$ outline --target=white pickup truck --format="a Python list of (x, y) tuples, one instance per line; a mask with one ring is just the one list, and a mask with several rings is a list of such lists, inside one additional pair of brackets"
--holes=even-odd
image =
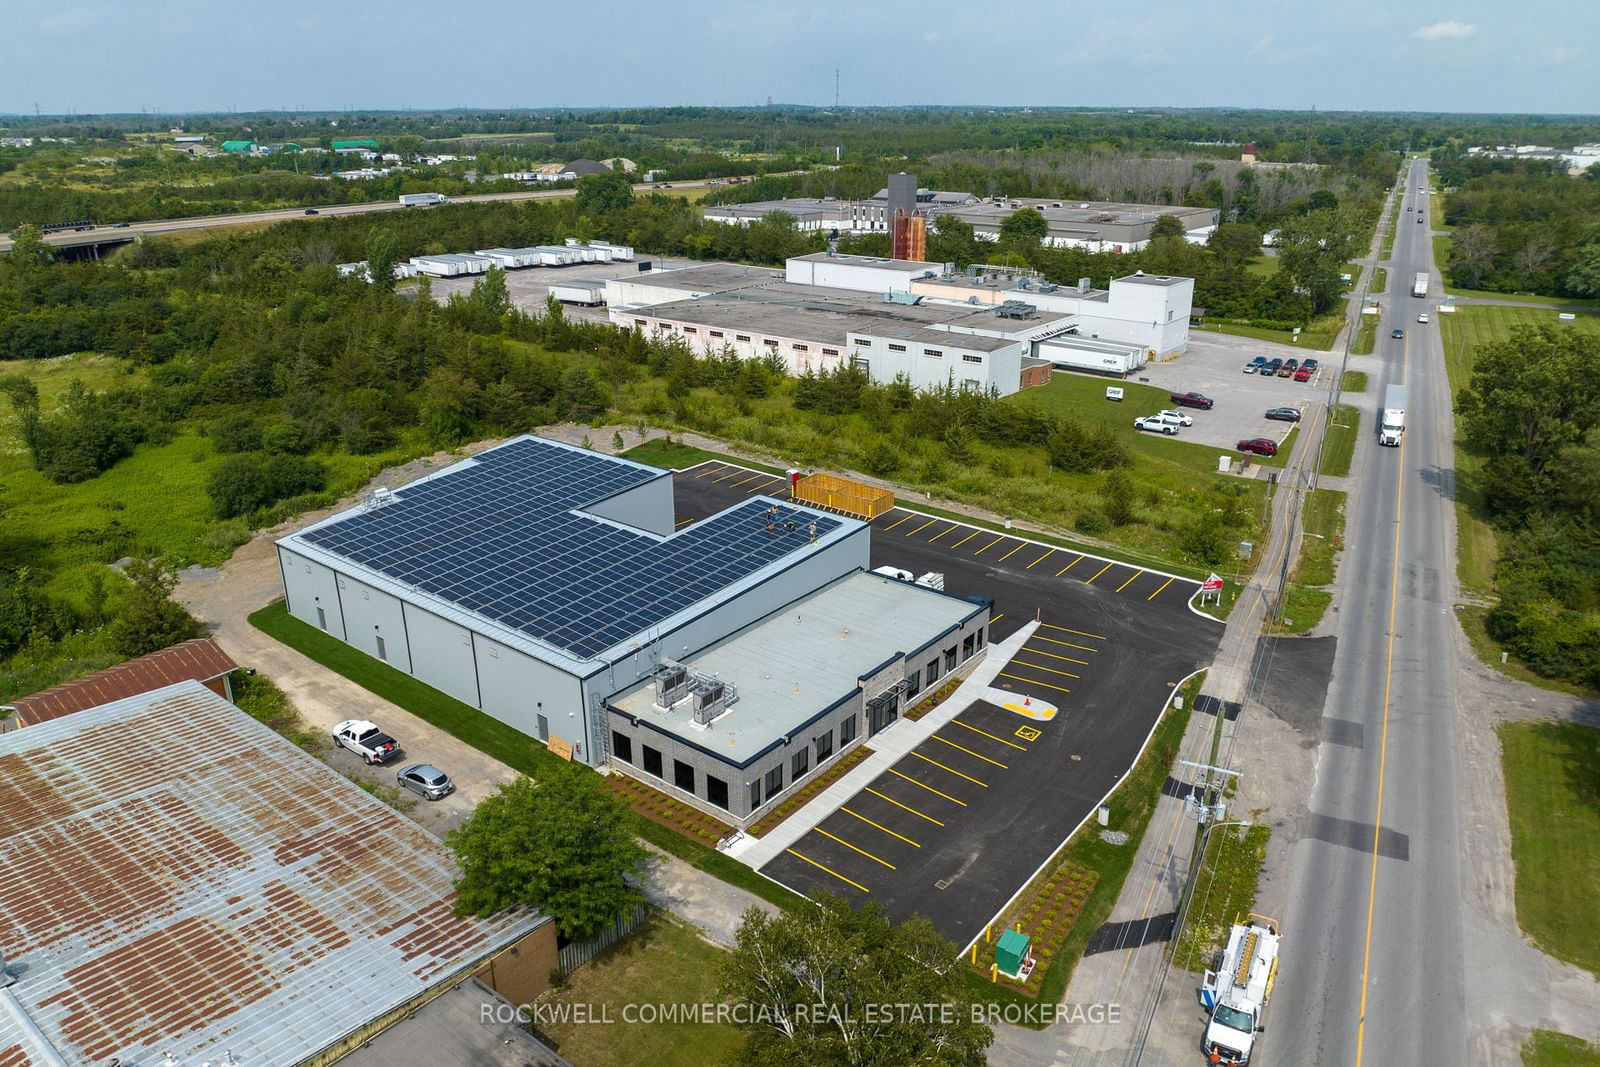
[(374, 723), (362, 720), (346, 720), (334, 726), (333, 739), (335, 745), (349, 750), (359, 755), (370, 765), (379, 765), (404, 755), (404, 751), (396, 740), (380, 730)]
[(1182, 417), (1172, 412), (1164, 411), (1156, 414), (1135, 419), (1133, 424), (1136, 429), (1152, 432), (1157, 432), (1169, 435), (1176, 435), (1183, 424)]

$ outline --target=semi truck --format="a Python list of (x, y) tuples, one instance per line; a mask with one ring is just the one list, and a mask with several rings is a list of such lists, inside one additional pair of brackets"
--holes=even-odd
[(1276, 920), (1251, 913), (1245, 922), (1232, 925), (1218, 970), (1206, 970), (1200, 992), (1201, 1004), (1210, 1012), (1201, 1048), (1210, 1064), (1242, 1065), (1250, 1063), (1256, 1033), (1264, 1031), (1261, 1021), (1275, 981), (1281, 937)]
[(443, 205), (449, 202), (445, 195), (434, 192), (403, 194), (398, 197), (401, 206), (407, 208), (421, 206)]
[(1405, 429), (1405, 407), (1406, 399), (1404, 386), (1391, 384), (1386, 387), (1383, 410), (1379, 422), (1378, 440), (1380, 445), (1391, 446), (1399, 446)]
[(1429, 285), (1429, 278), (1426, 272), (1415, 273), (1412, 291), (1412, 295), (1419, 298), (1426, 297), (1428, 293)]

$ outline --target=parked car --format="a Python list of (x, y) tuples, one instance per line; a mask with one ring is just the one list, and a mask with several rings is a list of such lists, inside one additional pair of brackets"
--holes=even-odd
[(1278, 377), (1291, 377), (1298, 370), (1299, 364), (1297, 358), (1288, 358), (1276, 373)]
[(402, 756), (404, 752), (397, 741), (382, 731), (373, 722), (362, 720), (346, 720), (334, 726), (333, 739), (335, 745), (349, 750), (359, 755), (370, 765), (379, 765)]
[(1429, 321), (1429, 316), (1425, 313), (1421, 313), (1418, 317), (1417, 322), (1420, 324), (1427, 324)]
[(1172, 393), (1170, 397), (1171, 402), (1180, 407), (1186, 406), (1209, 410), (1214, 406), (1214, 400), (1198, 392), (1191, 391), (1182, 393)]
[(1188, 427), (1193, 425), (1194, 421), (1192, 416), (1179, 410), (1168, 409), (1156, 413), (1160, 417), (1176, 421), (1181, 427)]
[(1306, 358), (1301, 361), (1301, 369), (1315, 371), (1319, 365), (1319, 361), (1314, 358)]
[(1308, 382), (1313, 376), (1315, 372), (1315, 364), (1309, 365), (1303, 363), (1293, 376), (1293, 380), (1297, 382)]
[(1404, 335), (1403, 329), (1399, 328), (1394, 328), (1391, 332), (1391, 339), (1402, 339)]
[(1261, 369), (1259, 373), (1264, 376), (1275, 376), (1282, 365), (1283, 361), (1281, 358), (1273, 358), (1266, 363)]
[(1298, 408), (1292, 407), (1276, 407), (1269, 409), (1265, 412), (1265, 417), (1270, 420), (1297, 422), (1301, 420), (1302, 414)]
[(1269, 438), (1254, 438), (1239, 441), (1236, 447), (1240, 451), (1268, 457), (1276, 456), (1277, 450), (1277, 444)]
[(1133, 424), (1136, 429), (1152, 432), (1157, 432), (1169, 435), (1175, 435), (1180, 431), (1177, 421), (1164, 418), (1160, 415), (1152, 415), (1135, 419)]
[(401, 787), (416, 793), (426, 799), (432, 801), (439, 800), (455, 791), (454, 783), (446, 773), (429, 764), (415, 764), (400, 770), (396, 775), (396, 781)]
[(1243, 367), (1243, 373), (1248, 374), (1254, 374), (1261, 370), (1267, 363), (1266, 357), (1262, 356), (1257, 356)]
[(306, 208), (304, 211), (304, 215), (309, 216), (315, 216), (319, 214), (318, 209), (312, 208)]

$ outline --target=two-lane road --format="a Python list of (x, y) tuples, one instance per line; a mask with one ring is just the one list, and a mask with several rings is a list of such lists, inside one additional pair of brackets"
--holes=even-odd
[[(1268, 1062), (1288, 1064), (1457, 1064), (1468, 1058), (1457, 776), (1456, 698), (1451, 639), (1454, 567), (1452, 411), (1437, 325), (1415, 321), (1433, 302), (1411, 297), (1405, 281), (1426, 270), (1439, 290), (1426, 217), (1427, 164), (1415, 160), (1397, 210), (1390, 293), (1380, 330), (1381, 372), (1372, 376), (1375, 398), (1392, 382), (1407, 386), (1407, 430), (1402, 448), (1377, 448), (1367, 419), (1349, 501), (1337, 653), (1323, 715), (1360, 724), (1321, 746), (1305, 824), (1291, 855), (1284, 964), (1263, 1040)], [(1405, 340), (1389, 339), (1392, 328), (1405, 329)]]

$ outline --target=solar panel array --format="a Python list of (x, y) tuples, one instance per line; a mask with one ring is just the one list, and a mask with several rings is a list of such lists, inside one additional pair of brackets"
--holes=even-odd
[(813, 520), (818, 538), (842, 526), (839, 518), (807, 512), (798, 515), (792, 532), (784, 520), (768, 531), (769, 498), (755, 498), (663, 538), (619, 527), (572, 510), (655, 477), (655, 472), (533, 438), (515, 441), (480, 455), (475, 462), (399, 490), (385, 506), (352, 512), (300, 535), (302, 540), (584, 659), (630, 638), (808, 544)]

